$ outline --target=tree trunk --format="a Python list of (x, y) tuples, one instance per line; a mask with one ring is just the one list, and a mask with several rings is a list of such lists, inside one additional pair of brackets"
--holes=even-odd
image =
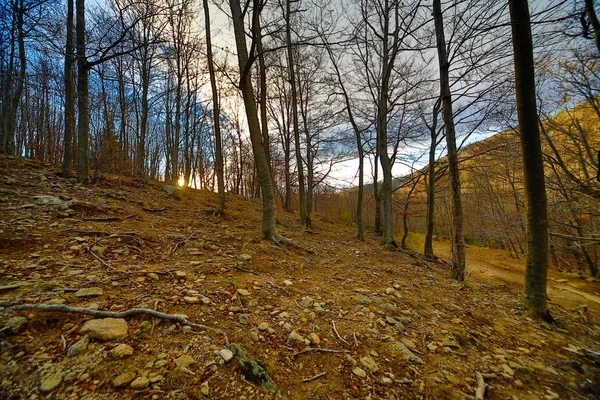
[(75, 56), (74, 37), (74, 0), (67, 0), (68, 6), (67, 15), (66, 38), (64, 73), (65, 95), (64, 150), (62, 168), (62, 174), (64, 178), (70, 178), (73, 164), (73, 138), (75, 131), (75, 94), (74, 71)]
[(594, 6), (594, 0), (585, 0), (585, 11), (588, 18), (589, 22), (592, 27), (594, 35), (594, 41), (597, 49), (600, 53), (600, 22), (596, 13)]
[(244, 103), (254, 158), (258, 172), (263, 198), (262, 234), (265, 239), (277, 241), (281, 240), (276, 228), (276, 205), (271, 176), (269, 170), (269, 166), (262, 142), (262, 136), (250, 73), (251, 64), (250, 64), (246, 42), (246, 33), (244, 29), (244, 19), (241, 10), (239, 0), (229, 0), (231, 10), (237, 50), (238, 61), (238, 65), (240, 73), (240, 87)]
[(449, 81), (449, 69), (450, 65), (447, 56), (446, 44), (443, 26), (443, 19), (441, 7), (441, 0), (433, 0), (433, 9), (440, 74), (440, 86), (441, 92), (442, 114), (445, 128), (452, 196), (452, 221), (453, 225), (452, 250), (453, 257), (452, 264), (452, 276), (459, 281), (463, 281), (465, 273), (465, 246), (463, 228), (463, 215), (460, 182), (458, 159), (451, 96)]
[(537, 111), (532, 39), (528, 4), (527, 0), (509, 0), (509, 4), (512, 27), (512, 37), (514, 56), (515, 82), (519, 128), (523, 160), (524, 178), (524, 186), (526, 197), (526, 235), (528, 244), (525, 275), (524, 298), (530, 317), (535, 318), (549, 319), (550, 315), (547, 309), (547, 294), (546, 290), (547, 280), (548, 254), (549, 249), (548, 238), (547, 199), (546, 195), (544, 170)]
[(78, 146), (77, 169), (77, 178), (79, 182), (87, 182), (89, 179), (89, 126), (90, 122), (89, 109), (89, 98), (88, 85), (89, 71), (87, 63), (86, 54), (85, 5), (85, 0), (76, 0), (76, 38), (78, 74), (77, 85), (78, 110), (79, 114), (78, 127)]
[(298, 178), (299, 202), (299, 207), (300, 219), (304, 224), (306, 221), (306, 210), (305, 187), (302, 156), (300, 146), (298, 111), (297, 97), (296, 78), (294, 68), (294, 63), (291, 34), (291, 0), (286, 0), (286, 30), (287, 50), (288, 72), (288, 76), (291, 92), (291, 99), (293, 130)]
[(430, 147), (429, 152), (426, 191), (427, 200), (426, 217), (426, 230), (424, 248), (424, 254), (426, 257), (435, 258), (433, 247), (433, 236), (435, 225), (434, 216), (435, 218), (435, 153), (438, 141), (438, 132), (437, 127), (438, 115), (440, 103), (436, 102), (433, 109), (433, 117), (432, 124), (429, 128), (430, 132)]
[(220, 108), (219, 97), (216, 78), (213, 58), (210, 26), (210, 18), (208, 0), (203, 0), (203, 5), (205, 17), (206, 38), (207, 54), (213, 105), (213, 122), (215, 137), (215, 167), (217, 179), (218, 201), (215, 213), (219, 215), (224, 212), (225, 196), (224, 173), (222, 143), (220, 125)]

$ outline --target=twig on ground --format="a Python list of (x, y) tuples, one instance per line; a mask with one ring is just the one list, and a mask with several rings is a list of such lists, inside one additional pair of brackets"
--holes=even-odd
[(569, 309), (569, 311), (574, 312), (578, 312), (576, 311), (582, 310), (586, 312), (588, 311), (588, 305), (586, 304), (584, 304), (577, 307)]
[(309, 348), (302, 351), (294, 353), (291, 357), (295, 357), (302, 354), (312, 352), (316, 352), (335, 353), (350, 353), (350, 351), (345, 349), (338, 350), (336, 349), (316, 348)]
[(106, 262), (100, 257), (93, 252), (90, 247), (88, 250), (91, 255), (99, 261), (100, 261), (103, 266), (105, 266), (106, 272), (112, 272), (114, 269), (114, 267), (113, 267)]
[(483, 400), (485, 399), (485, 395), (488, 385), (486, 384), (482, 374), (478, 371), (475, 372), (477, 382), (476, 397), (477, 400)]
[(332, 326), (335, 333), (340, 340), (345, 343), (349, 345), (349, 344), (346, 340), (341, 337), (336, 328), (335, 322), (336, 321), (332, 320)]
[(73, 307), (60, 304), (47, 305), (47, 304), (23, 304), (4, 309), (3, 312), (11, 312), (27, 310), (35, 310), (47, 312), (57, 312), (72, 313), (90, 315), (95, 317), (108, 318), (125, 318), (140, 315), (148, 315), (153, 317), (180, 323), (185, 326), (188, 326), (199, 329), (211, 329), (216, 330), (205, 325), (193, 323), (180, 315), (168, 314), (145, 308), (134, 308), (119, 312), (105, 311), (79, 307)]
[(259, 275), (260, 274), (255, 271), (247, 269), (244, 268), (236, 265), (235, 268), (236, 269), (240, 270), (244, 272), (250, 273), (255, 275)]
[(309, 378), (303, 379), (302, 382), (304, 382), (304, 383), (312, 381), (326, 375), (326, 372), (322, 372)]
[(567, 390), (571, 392), (577, 396), (578, 398), (585, 399), (587, 400), (588, 398), (578, 393), (574, 390), (563, 384), (557, 381), (549, 380), (548, 383), (551, 383), (556, 385), (560, 387), (565, 390)]

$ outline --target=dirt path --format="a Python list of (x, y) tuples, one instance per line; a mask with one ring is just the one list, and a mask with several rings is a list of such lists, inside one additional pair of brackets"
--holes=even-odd
[[(467, 271), (475, 277), (486, 280), (504, 283), (513, 288), (520, 289), (523, 283), (524, 271), (524, 260), (511, 258), (507, 251), (471, 246), (467, 246)], [(549, 271), (548, 290), (549, 299), (568, 308), (572, 308), (587, 304), (590, 311), (600, 316), (600, 282), (587, 279), (582, 279), (571, 273), (563, 273), (551, 268)], [(435, 255), (450, 259), (450, 248), (447, 242), (437, 241), (433, 243)], [(418, 251), (422, 242), (422, 237), (415, 235), (413, 242), (414, 250)]]

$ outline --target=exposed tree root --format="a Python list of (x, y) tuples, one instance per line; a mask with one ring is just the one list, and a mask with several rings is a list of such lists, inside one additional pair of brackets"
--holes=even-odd
[(314, 254), (316, 253), (312, 250), (308, 249), (278, 234), (277, 234), (270, 236), (269, 240), (278, 245), (303, 251), (309, 254)]
[(139, 315), (146, 315), (161, 319), (180, 323), (185, 326), (188, 326), (199, 329), (213, 330), (217, 331), (217, 329), (209, 327), (205, 325), (193, 323), (189, 321), (181, 315), (168, 314), (145, 308), (134, 308), (119, 312), (105, 311), (79, 307), (73, 307), (60, 304), (47, 305), (43, 304), (23, 304), (4, 309), (5, 313), (26, 310), (36, 310), (46, 312), (55, 312), (72, 313), (90, 315), (95, 317), (108, 318), (126, 318)]

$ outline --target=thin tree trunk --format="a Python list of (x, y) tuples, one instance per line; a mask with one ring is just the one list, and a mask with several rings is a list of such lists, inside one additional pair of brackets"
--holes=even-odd
[(258, 171), (259, 179), (263, 195), (263, 207), (262, 230), (263, 237), (268, 240), (281, 241), (281, 238), (278, 233), (276, 227), (276, 205), (268, 163), (262, 142), (262, 135), (259, 122), (257, 106), (256, 105), (250, 74), (251, 65), (249, 60), (246, 42), (246, 33), (244, 27), (244, 19), (241, 10), (239, 0), (229, 0), (231, 10), (237, 50), (238, 61), (238, 65), (240, 73), (240, 87), (243, 97), (255, 162)]
[(436, 102), (433, 111), (433, 117), (432, 126), (429, 127), (430, 133), (430, 145), (428, 162), (427, 191), (426, 229), (424, 248), (424, 254), (426, 257), (435, 258), (433, 247), (433, 236), (435, 225), (435, 154), (437, 145), (438, 137), (437, 122), (440, 102)]
[(542, 151), (538, 123), (534, 69), (532, 37), (531, 32), (529, 9), (527, 0), (509, 0), (509, 4), (512, 27), (512, 37), (514, 56), (515, 82), (518, 118), (523, 160), (524, 178), (524, 186), (526, 197), (526, 235), (528, 245), (526, 263), (524, 294), (524, 300), (531, 318), (551, 319), (547, 308), (547, 274), (549, 245), (548, 240), (547, 200), (546, 193)]
[(288, 78), (291, 90), (291, 100), (293, 128), (298, 180), (299, 192), (299, 207), (300, 219), (303, 223), (306, 222), (306, 210), (305, 187), (303, 168), (303, 164), (300, 146), (299, 126), (298, 113), (297, 97), (296, 78), (294, 68), (294, 63), (291, 34), (291, 0), (286, 0), (286, 30), (287, 50), (288, 72)]
[(206, 39), (208, 66), (210, 78), (213, 106), (213, 122), (215, 137), (215, 166), (217, 179), (218, 201), (215, 212), (218, 216), (224, 212), (225, 196), (224, 173), (223, 160), (222, 143), (220, 125), (220, 107), (218, 90), (214, 66), (212, 47), (212, 43), (210, 27), (210, 18), (208, 0), (203, 0), (203, 5), (205, 17)]
[(89, 95), (88, 88), (89, 70), (87, 65), (86, 50), (85, 7), (85, 0), (76, 0), (76, 36), (77, 58), (78, 75), (77, 86), (78, 110), (79, 114), (78, 127), (78, 146), (77, 169), (77, 178), (79, 182), (87, 182), (89, 179), (89, 126), (90, 122), (89, 109)]
[(440, 74), (440, 81), (442, 112), (445, 128), (452, 196), (452, 221), (453, 225), (452, 252), (453, 256), (452, 265), (452, 276), (459, 281), (463, 281), (465, 276), (465, 247), (463, 225), (463, 216), (458, 159), (450, 88), (449, 81), (449, 69), (450, 65), (447, 56), (446, 44), (443, 26), (443, 19), (441, 7), (441, 0), (433, 0), (433, 12), (435, 25), (437, 46)]

